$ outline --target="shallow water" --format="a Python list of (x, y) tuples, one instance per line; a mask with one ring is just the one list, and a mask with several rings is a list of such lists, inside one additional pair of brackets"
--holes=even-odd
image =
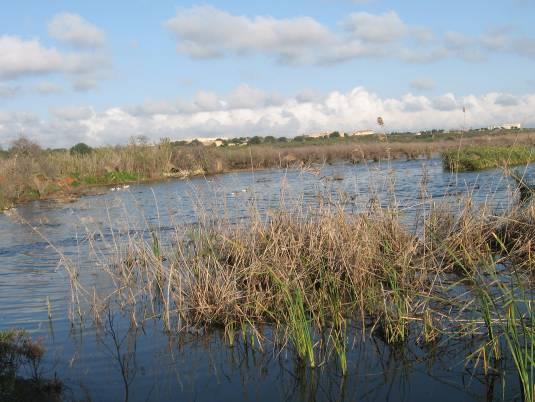
[[(152, 227), (173, 237), (175, 226), (196, 224), (200, 211), (214, 217), (224, 215), (234, 220), (247, 216), (253, 204), (261, 214), (284, 203), (300, 207), (339, 201), (348, 211), (359, 212), (375, 199), (385, 206), (394, 205), (404, 211), (408, 223), (431, 202), (447, 202), (451, 205), (460, 204), (464, 195), (471, 193), (475, 203), (487, 204), (498, 211), (508, 207), (515, 185), (498, 170), (454, 175), (443, 170), (439, 159), (355, 165), (339, 164), (323, 167), (320, 172), (270, 170), (258, 172), (243, 172), (211, 177), (131, 186), (127, 189), (83, 198), (69, 204), (34, 202), (16, 207), (23, 222), (9, 214), (0, 215), (0, 329), (25, 328), (33, 337), (41, 338), (48, 351), (43, 366), (45, 375), (60, 377), (67, 386), (66, 399), (101, 401), (146, 401), (189, 400), (378, 400), (402, 401), (429, 400), (439, 401), (512, 400), (518, 398), (519, 389), (517, 379), (496, 376), (486, 377), (474, 374), (465, 364), (467, 346), (446, 341), (430, 352), (412, 343), (401, 351), (392, 349), (378, 339), (362, 343), (357, 328), (351, 334), (347, 378), (341, 376), (334, 357), (316, 370), (301, 368), (287, 348), (281, 354), (267, 342), (263, 347), (240, 341), (231, 349), (218, 332), (207, 335), (175, 338), (164, 333), (161, 322), (156, 320), (136, 329), (131, 327), (129, 316), (116, 313), (104, 318), (100, 326), (70, 320), (73, 305), (69, 276), (60, 261), (59, 253), (79, 266), (79, 281), (86, 289), (110, 287), (109, 279), (100, 273), (97, 265), (116, 244), (131, 236), (148, 236)], [(421, 183), (426, 183), (426, 195), (421, 192)]]

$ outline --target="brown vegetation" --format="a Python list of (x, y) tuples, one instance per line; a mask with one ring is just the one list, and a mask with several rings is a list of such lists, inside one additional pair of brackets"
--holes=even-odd
[[(343, 204), (331, 200), (308, 208), (299, 202), (289, 206), (281, 200), (280, 207), (263, 215), (253, 207), (248, 216), (237, 221), (227, 217), (200, 214), (196, 226), (176, 227), (174, 237), (169, 243), (157, 229), (146, 228), (151, 236), (133, 236), (127, 227), (123, 244), (116, 237), (108, 250), (96, 254), (111, 257), (100, 259), (98, 264), (114, 285), (112, 289), (84, 289), (77, 281), (77, 267), (64, 258), (73, 285), (78, 315), (83, 316), (83, 307), (88, 305), (97, 324), (114, 304), (129, 314), (134, 327), (159, 316), (166, 330), (181, 333), (202, 333), (213, 328), (222, 328), (231, 345), (239, 333), (261, 347), (266, 340), (263, 327), (270, 326), (270, 340), (281, 346), (290, 345), (301, 363), (314, 367), (334, 353), (339, 360), (342, 375), (347, 372), (346, 351), (348, 333), (353, 330), (379, 337), (386, 343), (397, 345), (412, 341), (430, 345), (443, 337), (469, 338), (477, 346), (468, 358), (488, 368), (492, 359), (512, 356), (525, 393), (524, 399), (531, 402), (533, 395), (533, 350), (535, 317), (532, 301), (535, 266), (535, 204), (533, 200), (518, 204), (511, 200), (510, 208), (500, 214), (468, 198), (461, 204), (440, 204), (424, 199), (415, 215), (414, 225), (408, 223), (399, 209), (371, 203), (362, 213), (348, 213)], [(92, 251), (99, 245), (89, 243)]]
[(167, 140), (157, 145), (135, 144), (119, 147), (101, 147), (86, 153), (70, 152), (66, 150), (44, 151), (26, 139), (19, 139), (13, 145), (6, 159), (0, 159), (0, 210), (21, 201), (80, 193), (89, 186), (118, 184), (175, 177), (181, 178), (196, 175), (208, 175), (243, 169), (288, 168), (345, 161), (352, 163), (390, 159), (412, 159), (431, 156), (439, 152), (483, 145), (492, 145), (535, 144), (535, 136), (530, 132), (509, 134), (461, 135), (451, 136), (444, 134), (433, 137), (399, 136), (368, 136), (361, 138), (348, 138), (332, 139), (317, 143), (297, 142), (253, 145), (245, 147), (218, 147), (176, 145)]

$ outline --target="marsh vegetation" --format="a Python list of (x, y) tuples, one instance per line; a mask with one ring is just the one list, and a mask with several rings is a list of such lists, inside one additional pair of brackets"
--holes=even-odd
[[(488, 173), (491, 182), (508, 181), (513, 192), (503, 191), (500, 207), (485, 198), (491, 196), (484, 187), (482, 196), (475, 196), (475, 183), (459, 194), (463, 177), (443, 171), (440, 160), (399, 162), (388, 160), (374, 167), (342, 165), (324, 168), (328, 173), (303, 168), (287, 170), (295, 176), (294, 184), (310, 181), (324, 190), (291, 197), (282, 174), (281, 185), (272, 190), (274, 197), (266, 204), (262, 196), (275, 172), (265, 174), (247, 173), (258, 190), (230, 191), (226, 180), (222, 200), (207, 181), (207, 194), (191, 189), (192, 208), (187, 220), (173, 218), (167, 211), (185, 207), (172, 196), (165, 209), (154, 191), (138, 203), (153, 205), (150, 215), (134, 221), (136, 203), (125, 206), (123, 219), (104, 208), (96, 209), (104, 218), (101, 226), (82, 225), (70, 252), (66, 254), (43, 234), (49, 223), (39, 224), (17, 210), (8, 211), (7, 217), (30, 230), (60, 255), (60, 265), (70, 286), (69, 320), (75, 327), (96, 328), (111, 355), (116, 357), (126, 396), (137, 371), (134, 357), (130, 357), (140, 333), (162, 333), (184, 346), (188, 354), (196, 344), (210, 344), (218, 337), (218, 350), (228, 348), (238, 354), (251, 353), (261, 367), (270, 365), (264, 359), (288, 356), (289, 363), (280, 363), (304, 384), (314, 384), (313, 378), (327, 372), (335, 376), (337, 384), (350, 383), (358, 371), (362, 350), (368, 353), (379, 343), (404, 364), (437, 364), (433, 353), (446, 355), (448, 367), (465, 367), (470, 376), (487, 384), (491, 401), (502, 391), (506, 400), (533, 401), (533, 347), (534, 333), (533, 310), (535, 205), (530, 197), (523, 199), (516, 182), (495, 172)], [(342, 185), (352, 179), (342, 168), (368, 175), (361, 197)], [(436, 188), (422, 163), (436, 165), (436, 172), (447, 180)], [(131, 335), (120, 336), (116, 327), (119, 316)], [(112, 205), (115, 194), (109, 193), (104, 206)], [(396, 180), (403, 180), (404, 197)], [(406, 169), (418, 165), (417, 174)], [(388, 367), (375, 367), (386, 374)], [(92, 274), (100, 280), (87, 280)]]
[(452, 171), (474, 171), (492, 168), (526, 165), (535, 162), (535, 148), (532, 146), (513, 145), (515, 146), (489, 146), (471, 147), (443, 152), (444, 167)]
[(395, 349), (403, 349), (413, 342), (428, 347), (455, 339), (470, 345), (461, 358), (486, 374), (500, 372), (499, 362), (508, 362), (508, 370), (514, 370), (521, 386), (523, 400), (533, 402), (534, 370), (534, 335), (533, 292), (535, 260), (535, 203), (514, 205), (499, 214), (489, 206), (476, 204), (469, 196), (454, 204), (436, 203), (426, 198), (426, 188), (424, 182), (419, 189), (424, 201), (409, 221), (396, 206), (394, 192), (384, 202), (373, 201), (359, 213), (349, 213), (341, 200), (324, 200), (312, 207), (305, 207), (303, 202), (286, 202), (282, 195), (278, 207), (262, 212), (251, 204), (246, 216), (239, 218), (212, 215), (211, 208), (198, 207), (196, 225), (174, 227), (170, 239), (155, 226), (147, 227), (146, 235), (130, 235), (123, 241), (113, 238), (105, 257), (95, 262), (113, 285), (107, 289), (89, 289), (78, 282), (78, 267), (67, 258), (63, 260), (71, 280), (74, 304), (72, 312), (74, 320), (90, 320), (101, 326), (112, 310), (117, 309), (130, 317), (131, 326), (142, 328), (156, 318), (167, 333), (190, 335), (222, 331), (229, 347), (240, 341), (260, 350), (274, 347), (277, 354), (288, 348), (302, 366), (314, 369), (336, 359), (341, 376), (347, 374), (347, 351), (356, 334), (364, 341), (377, 337)]
[[(221, 147), (186, 144), (165, 139), (155, 145), (133, 140), (126, 146), (91, 148), (84, 144), (77, 144), (69, 150), (44, 150), (36, 144), (24, 138), (15, 141), (9, 151), (0, 156), (0, 210), (24, 201), (51, 198), (70, 199), (80, 194), (93, 191), (95, 187), (215, 174), (233, 171), (272, 168), (300, 168), (343, 161), (354, 163), (391, 159), (405, 159), (427, 158), (445, 151), (446, 165), (453, 165), (453, 156), (460, 160), (457, 167), (462, 170), (476, 157), (480, 160), (473, 163), (481, 164), (490, 158), (477, 156), (473, 151), (459, 156), (458, 151), (467, 147), (526, 145), (534, 146), (535, 138), (530, 131), (513, 133), (501, 132), (489, 134), (484, 132), (440, 134), (431, 133), (418, 136), (412, 134), (380, 135), (371, 135), (360, 137), (339, 137), (320, 139), (297, 137), (291, 141), (265, 141), (267, 137), (239, 146), (225, 146)], [(495, 158), (483, 167), (496, 166), (497, 162)], [(533, 160), (525, 158), (523, 150), (523, 161)]]
[(0, 399), (5, 402), (42, 401), (60, 401), (63, 388), (63, 384), (57, 379), (50, 380), (45, 378), (42, 373), (41, 363), (45, 350), (41, 343), (32, 339), (27, 333), (21, 330), (9, 330), (5, 331), (0, 331)]

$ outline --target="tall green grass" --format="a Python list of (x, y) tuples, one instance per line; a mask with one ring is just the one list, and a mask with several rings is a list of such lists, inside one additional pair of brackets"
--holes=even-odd
[(517, 146), (495, 146), (471, 147), (458, 150), (450, 150), (442, 153), (443, 164), (446, 169), (456, 172), (471, 171), (476, 171), (491, 168), (520, 165), (535, 162), (535, 148), (527, 146), (515, 145)]

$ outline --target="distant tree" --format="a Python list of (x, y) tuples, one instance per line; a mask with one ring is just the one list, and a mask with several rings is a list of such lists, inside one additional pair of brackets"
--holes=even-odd
[(299, 142), (303, 142), (305, 141), (307, 137), (303, 135), (299, 136), (294, 137), (292, 141)]
[(77, 144), (70, 148), (70, 154), (73, 155), (87, 155), (93, 152), (93, 148), (84, 143), (77, 143)]
[(341, 136), (339, 132), (337, 131), (335, 131), (329, 134), (329, 138), (340, 138)]
[(188, 143), (188, 145), (195, 146), (201, 146), (202, 144), (203, 143), (196, 139), (192, 140), (192, 141)]
[(277, 140), (279, 142), (286, 142), (289, 140), (285, 137), (278, 137)]
[(30, 156), (33, 157), (38, 156), (42, 152), (42, 148), (36, 143), (28, 139), (27, 137), (22, 136), (17, 139), (11, 142), (11, 145), (8, 152), (12, 155)]
[(143, 135), (139, 135), (137, 136), (131, 136), (129, 139), (129, 145), (135, 146), (138, 145), (147, 145), (149, 141), (149, 139), (147, 136)]
[(248, 143), (249, 144), (255, 145), (256, 144), (261, 144), (263, 142), (261, 137), (257, 136), (256, 136), (249, 138)]
[(277, 141), (277, 139), (273, 136), (266, 136), (265, 138), (264, 136), (264, 141), (262, 142), (267, 143), (273, 143)]
[(139, 145), (147, 145), (149, 142), (149, 138), (145, 135), (138, 135), (136, 138), (136, 143)]

